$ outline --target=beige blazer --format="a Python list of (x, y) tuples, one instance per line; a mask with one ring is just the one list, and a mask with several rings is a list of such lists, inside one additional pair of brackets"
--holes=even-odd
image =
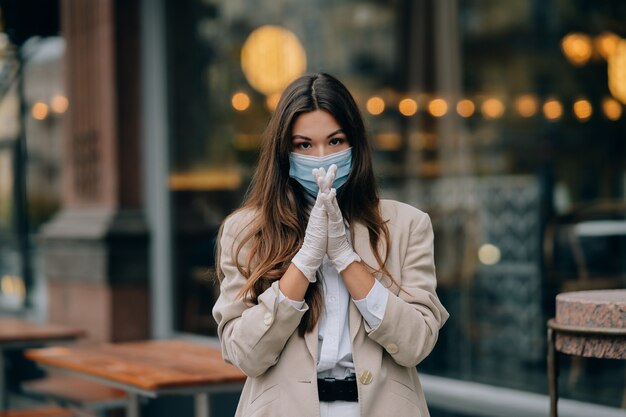
[[(387, 269), (406, 292), (390, 285), (388, 278), (374, 274), (390, 291), (383, 321), (374, 329), (369, 327), (354, 304), (350, 302), (349, 323), (357, 380), (361, 417), (427, 417), (429, 414), (415, 366), (430, 353), (437, 340), (439, 330), (449, 316), (436, 295), (436, 281), (433, 254), (433, 231), (428, 215), (406, 204), (383, 199), (380, 204), (381, 213), (388, 222), (391, 240)], [(224, 359), (238, 367), (248, 376), (238, 406), (236, 416), (247, 417), (315, 417), (319, 416), (319, 403), (316, 382), (317, 378), (318, 328), (302, 337), (298, 335), (297, 329), (304, 312), (296, 310), (286, 299), (279, 303), (278, 280), (260, 296), (256, 305), (250, 306), (237, 297), (246, 279), (239, 273), (233, 260), (232, 246), (240, 231), (250, 222), (253, 212), (238, 212), (225, 220), (221, 241), (221, 255), (219, 261), (224, 274), (221, 286), (221, 294), (213, 309)], [(366, 263), (373, 266), (377, 264), (369, 245), (368, 231), (364, 225), (354, 224), (354, 249)], [(244, 246), (238, 261), (243, 264), (247, 255)]]

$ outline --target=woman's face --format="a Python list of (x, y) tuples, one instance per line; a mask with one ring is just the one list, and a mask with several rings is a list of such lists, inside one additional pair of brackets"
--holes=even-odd
[(321, 157), (348, 149), (350, 145), (345, 133), (332, 115), (324, 110), (315, 110), (315, 111), (304, 113), (298, 116), (293, 126), (292, 133), (292, 152), (310, 156)]

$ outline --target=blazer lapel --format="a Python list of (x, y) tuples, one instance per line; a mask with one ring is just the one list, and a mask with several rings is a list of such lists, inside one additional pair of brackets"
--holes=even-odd
[(312, 331), (305, 333), (304, 337), (306, 345), (313, 359), (313, 361), (317, 366), (318, 354), (318, 346), (319, 320)]
[[(372, 266), (376, 266), (377, 264), (375, 257), (374, 257), (369, 244), (369, 234), (367, 228), (360, 223), (355, 223), (353, 227), (353, 233), (354, 239), (353, 244), (353, 248), (366, 264)], [(349, 324), (351, 341), (353, 341), (361, 325), (363, 318), (355, 304), (350, 300), (349, 315)]]

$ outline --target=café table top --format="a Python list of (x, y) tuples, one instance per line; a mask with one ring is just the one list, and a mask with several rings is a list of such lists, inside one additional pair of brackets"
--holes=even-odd
[(55, 340), (74, 339), (85, 336), (85, 331), (74, 327), (64, 325), (48, 323), (38, 323), (23, 319), (11, 317), (0, 317), (0, 344), (11, 344), (43, 342)]
[(62, 369), (116, 383), (149, 391), (157, 391), (180, 387), (206, 386), (216, 384), (241, 383), (247, 378), (239, 369), (224, 362), (218, 347), (182, 340), (149, 340), (138, 342), (110, 343), (91, 345), (53, 347), (27, 350), (24, 356), (42, 365), (58, 369)]
[(609, 290), (602, 290), (580, 291), (561, 293), (556, 296), (556, 317), (548, 322), (548, 326), (556, 332), (555, 347), (557, 351), (571, 355), (588, 357), (614, 359), (626, 359), (626, 289), (613, 289)]

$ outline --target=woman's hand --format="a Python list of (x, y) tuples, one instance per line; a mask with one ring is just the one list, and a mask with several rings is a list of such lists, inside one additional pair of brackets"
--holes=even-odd
[(311, 282), (316, 282), (316, 272), (320, 267), (327, 250), (328, 234), (328, 218), (324, 203), (324, 199), (330, 187), (334, 180), (336, 169), (331, 166), (327, 173), (323, 168), (313, 170), (313, 175), (320, 189), (315, 203), (310, 213), (308, 222), (302, 247), (291, 261), (304, 275)]
[(328, 240), (327, 253), (330, 260), (339, 273), (345, 270), (348, 266), (354, 262), (360, 262), (361, 258), (354, 250), (348, 239), (343, 217), (336, 198), (336, 190), (332, 188), (321, 196), (328, 216)]
[(335, 179), (337, 168), (336, 164), (332, 164), (329, 168), (327, 173), (323, 167), (317, 169), (313, 169), (312, 172), (314, 178), (319, 188), (319, 193), (325, 194), (329, 192)]

